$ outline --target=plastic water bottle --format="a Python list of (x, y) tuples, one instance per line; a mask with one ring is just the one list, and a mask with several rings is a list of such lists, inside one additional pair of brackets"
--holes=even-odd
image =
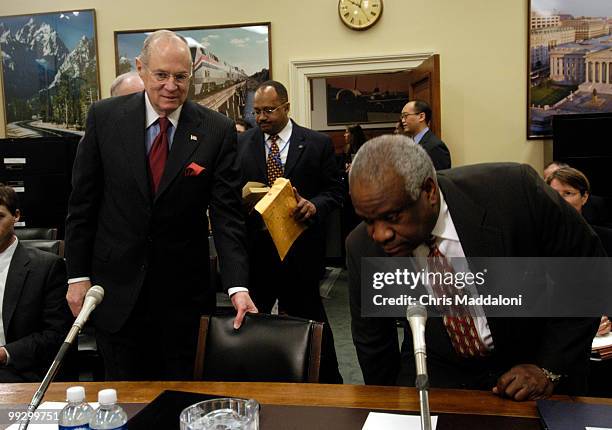
[(85, 391), (83, 386), (75, 386), (67, 389), (67, 393), (66, 396), (68, 403), (60, 412), (58, 424), (59, 426), (59, 430), (65, 429), (78, 430), (89, 430), (89, 423), (94, 414), (94, 410), (85, 400)]
[(105, 389), (98, 392), (98, 398), (99, 406), (90, 422), (90, 429), (103, 430), (122, 430), (127, 429), (127, 415), (123, 409), (117, 404), (117, 394), (115, 389)]

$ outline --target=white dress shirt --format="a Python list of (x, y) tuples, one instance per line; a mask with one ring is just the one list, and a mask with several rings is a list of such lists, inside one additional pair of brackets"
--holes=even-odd
[[(10, 265), (17, 245), (19, 240), (15, 237), (15, 239), (11, 245), (9, 245), (7, 249), (0, 253), (0, 347), (3, 347), (6, 343), (5, 330), (4, 330), (2, 314), (3, 305), (6, 282)], [(8, 362), (8, 352), (7, 350), (7, 364)]]
[[(290, 119), (284, 128), (277, 134), (278, 138), (277, 143), (281, 160), (283, 167), (285, 166), (287, 159), (292, 131), (292, 123)], [(270, 139), (271, 135), (267, 133), (264, 133), (266, 160), (269, 154), (271, 142)]]
[[(431, 234), (435, 237), (438, 248), (443, 255), (449, 258), (451, 262), (457, 271), (466, 272), (470, 271), (468, 267), (457, 267), (458, 261), (451, 260), (455, 257), (465, 258), (465, 254), (455, 227), (452, 218), (449, 208), (445, 201), (442, 191), (440, 189), (440, 209), (437, 221)], [(476, 316), (473, 319), (479, 336), (486, 348), (491, 352), (494, 348), (493, 340), (486, 317), (480, 317)], [(414, 257), (427, 257), (430, 251), (429, 247), (425, 244), (420, 244), (413, 252)], [(475, 307), (477, 312), (481, 315), (485, 315), (483, 309)], [(473, 289), (470, 293), (474, 293)]]

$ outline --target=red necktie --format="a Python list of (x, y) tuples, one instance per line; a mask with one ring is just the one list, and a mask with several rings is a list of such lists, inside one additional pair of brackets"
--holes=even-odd
[(153, 143), (148, 158), (149, 168), (152, 185), (153, 193), (156, 194), (163, 174), (169, 151), (169, 144), (167, 132), (170, 122), (166, 117), (159, 117), (158, 122), (159, 122), (160, 130)]
[[(481, 357), (486, 356), (488, 352), (477, 331), (474, 320), (466, 306), (453, 304), (447, 307), (443, 307), (444, 311), (443, 322), (456, 353), (462, 357), (466, 358)], [(428, 256), (428, 271), (438, 273), (454, 273), (454, 269), (448, 260), (440, 251), (435, 241), (429, 245), (430, 247), (430, 252)], [(451, 297), (453, 301), (455, 296), (464, 294), (462, 290), (455, 288), (454, 285), (438, 284), (434, 283), (431, 287), (436, 297)]]
[(281, 159), (280, 154), (279, 148), (277, 142), (278, 138), (277, 134), (269, 137), (270, 143), (270, 150), (266, 161), (267, 173), (268, 184), (272, 186), (277, 178), (283, 176), (283, 167)]

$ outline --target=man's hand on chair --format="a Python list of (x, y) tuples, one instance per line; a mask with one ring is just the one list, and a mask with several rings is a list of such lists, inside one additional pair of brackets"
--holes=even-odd
[(239, 329), (243, 321), (244, 317), (247, 312), (254, 313), (258, 312), (257, 308), (250, 297), (249, 293), (245, 291), (235, 292), (231, 297), (231, 301), (237, 313), (236, 317), (234, 321), (234, 329)]

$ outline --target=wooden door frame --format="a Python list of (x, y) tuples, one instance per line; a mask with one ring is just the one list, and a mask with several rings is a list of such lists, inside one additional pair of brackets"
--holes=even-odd
[(311, 97), (309, 79), (342, 75), (393, 72), (409, 70), (417, 67), (427, 59), (435, 54), (430, 52), (416, 53), (389, 55), (377, 55), (356, 57), (317, 59), (294, 60), (290, 62), (289, 81), (289, 99), (291, 103), (291, 116), (298, 124), (311, 128)]

